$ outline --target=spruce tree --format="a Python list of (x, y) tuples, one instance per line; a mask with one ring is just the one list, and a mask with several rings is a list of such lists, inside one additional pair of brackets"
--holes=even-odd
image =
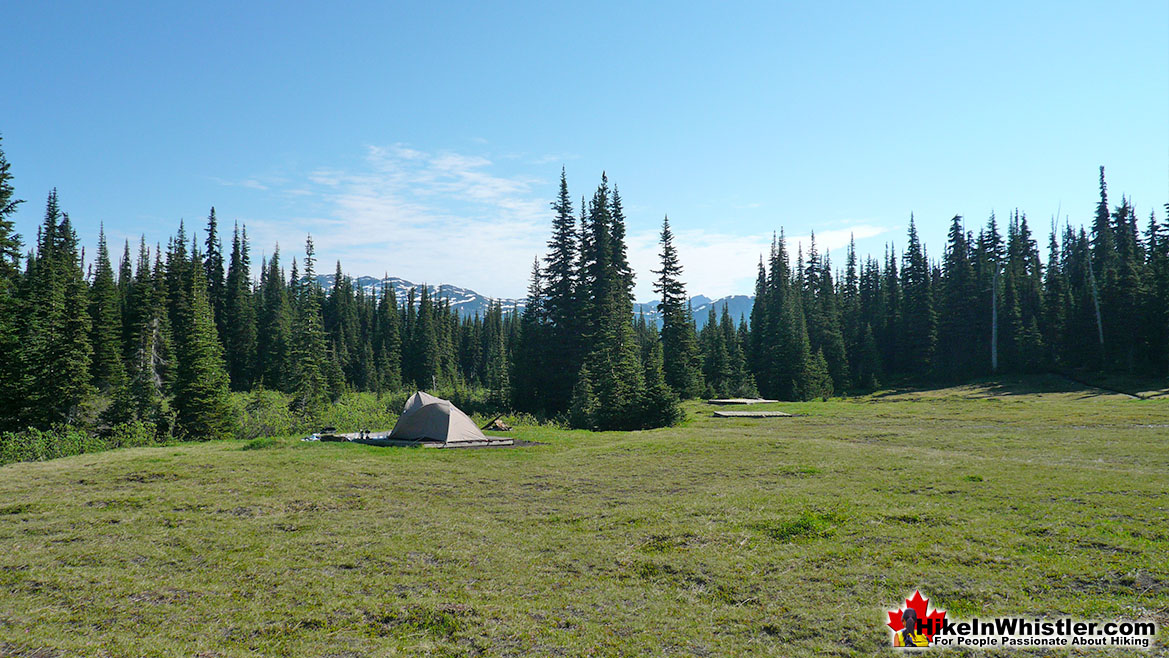
[(960, 215), (952, 217), (946, 248), (943, 257), (943, 271), (942, 294), (939, 303), (940, 315), (937, 360), (939, 375), (945, 378), (960, 379), (969, 376), (974, 370), (974, 353), (970, 347), (975, 344), (974, 330), (976, 325), (977, 293), (971, 248), (966, 239), (966, 232)]
[(585, 290), (589, 292), (590, 326), (589, 336), (591, 351), (587, 358), (592, 393), (597, 405), (593, 415), (594, 427), (600, 429), (627, 429), (637, 426), (639, 395), (644, 385), (644, 375), (632, 323), (631, 280), (621, 268), (619, 255), (624, 254), (624, 226), (619, 217), (613, 216), (607, 179), (604, 175), (590, 205), (587, 230), (588, 260), (582, 263)]
[(153, 424), (160, 435), (169, 433), (171, 424), (170, 411), (166, 400), (174, 369), (173, 345), (166, 305), (166, 295), (163, 267), (159, 257), (152, 270), (150, 252), (143, 239), (140, 243), (134, 282), (127, 305), (130, 328), (128, 333), (131, 338), (127, 353), (127, 368), (128, 390), (134, 416), (141, 421)]
[(122, 359), (123, 351), (121, 342), (122, 328), (120, 302), (108, 251), (103, 224), (99, 231), (98, 250), (94, 277), (89, 296), (89, 313), (91, 324), (90, 340), (93, 352), (91, 374), (94, 385), (101, 393), (113, 393), (125, 384), (125, 372)]
[(311, 236), (306, 236), (306, 250), (303, 279), (297, 280), (297, 313), (292, 335), (290, 359), (293, 399), (292, 408), (311, 416), (319, 412), (329, 399), (329, 379), (330, 357), (321, 318), (319, 285), (315, 275), (315, 250)]
[(700, 357), (697, 346), (693, 318), (690, 312), (685, 287), (680, 278), (682, 271), (667, 217), (663, 221), (660, 237), (661, 251), (661, 269), (652, 271), (659, 276), (653, 287), (660, 297), (658, 308), (662, 319), (661, 344), (665, 380), (676, 395), (684, 399), (697, 397), (704, 389)]
[(226, 275), (223, 308), (223, 339), (227, 367), (232, 390), (249, 391), (254, 381), (258, 345), (256, 304), (253, 299), (249, 249), (246, 227), (241, 231), (237, 223), (233, 230), (231, 255)]
[(207, 291), (207, 286), (199, 254), (194, 252), (186, 292), (186, 300), (180, 312), (179, 321), (182, 325), (176, 333), (179, 338), (176, 345), (177, 367), (174, 401), (176, 412), (176, 429), (179, 437), (186, 440), (232, 439), (238, 432), (238, 422), (229, 395), (229, 384)]
[(699, 344), (701, 348), (704, 380), (706, 385), (706, 392), (712, 397), (723, 397), (731, 395), (729, 382), (730, 366), (728, 357), (726, 336), (719, 325), (713, 305), (709, 309), (707, 322), (699, 333)]
[[(20, 353), (18, 322), (19, 314), (17, 293), (22, 279), (20, 271), (22, 240), (15, 230), (13, 216), (22, 200), (15, 198), (15, 191), (12, 185), (11, 165), (7, 160), (2, 148), (0, 148), (0, 354), (15, 355)], [(20, 415), (22, 404), (21, 382), (24, 375), (20, 360), (7, 357), (0, 360), (0, 423), (11, 428)]]
[(488, 347), (485, 359), (485, 384), (488, 390), (488, 400), (495, 408), (505, 409), (510, 407), (511, 399), (511, 387), (508, 368), (505, 336), (503, 331), (502, 308), (497, 301), (489, 310), (484, 324), (488, 338)]
[(228, 324), (225, 312), (226, 299), (228, 295), (225, 281), (225, 266), (222, 245), (218, 230), (218, 224), (214, 207), (210, 209), (207, 225), (203, 260), (203, 264), (210, 305), (214, 315), (218, 334), (221, 343), (226, 343)]
[(268, 388), (291, 393), (293, 381), (291, 359), (293, 348), (292, 324), (295, 311), (292, 305), (279, 260), (280, 252), (277, 244), (272, 256), (262, 270), (257, 325), (257, 359), (255, 381)]
[[(540, 352), (548, 360), (545, 366), (549, 375), (538, 393), (540, 400), (526, 399), (537, 394), (534, 389), (528, 390), (529, 383), (517, 381), (518, 390), (526, 390), (516, 401), (527, 409), (546, 408), (550, 411), (559, 411), (568, 408), (573, 385), (582, 358), (584, 325), (582, 321), (578, 272), (578, 259), (582, 257), (580, 241), (567, 184), (565, 172), (562, 168), (558, 197), (550, 206), (554, 213), (551, 236), (541, 275), (542, 288), (538, 296), (544, 299), (539, 316), (528, 317), (523, 327), (528, 328), (530, 323), (547, 324), (546, 330), (531, 335), (540, 335), (548, 347), (538, 346), (533, 343), (533, 338), (524, 339), (524, 354), (531, 357)], [(530, 299), (533, 291), (529, 290)]]
[(903, 366), (906, 373), (916, 377), (926, 376), (931, 370), (936, 342), (936, 318), (933, 302), (929, 266), (924, 249), (919, 240), (914, 219), (911, 214), (908, 232), (908, 242), (904, 255), (901, 275), (904, 298), (904, 309), (901, 353), (904, 358)]
[[(521, 326), (518, 340), (512, 360), (512, 371), (510, 380), (513, 387), (512, 400), (517, 409), (531, 413), (557, 409), (556, 402), (545, 392), (553, 385), (551, 381), (554, 377), (565, 381), (570, 373), (550, 372), (554, 349), (548, 337), (552, 330), (547, 308), (548, 300), (544, 292), (549, 289), (537, 258), (534, 262), (524, 310), (520, 320)], [(567, 190), (562, 186), (562, 194), (567, 198)], [(569, 285), (569, 295), (573, 291)], [(568, 220), (572, 219), (569, 211)]]
[(19, 382), (24, 413), (20, 415), (26, 424), (42, 427), (57, 423), (73, 423), (82, 419), (83, 403), (92, 392), (90, 367), (92, 356), (87, 293), (76, 236), (68, 216), (60, 211), (57, 194), (54, 189), (49, 196), (35, 255), (30, 261), (21, 295), (24, 300), (20, 321), (19, 357), (22, 364)]
[(383, 281), (377, 307), (374, 353), (378, 365), (379, 373), (380, 390), (398, 390), (402, 385), (401, 324), (393, 287), (386, 280), (387, 276)]

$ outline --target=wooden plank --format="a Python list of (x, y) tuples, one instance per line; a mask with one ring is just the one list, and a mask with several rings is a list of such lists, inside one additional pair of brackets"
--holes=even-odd
[(793, 414), (779, 411), (717, 411), (713, 413), (713, 417), (720, 418), (759, 418), (782, 417), (791, 417)]

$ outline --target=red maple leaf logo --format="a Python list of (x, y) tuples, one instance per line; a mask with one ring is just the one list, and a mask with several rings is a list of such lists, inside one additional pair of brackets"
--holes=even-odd
[(916, 612), (918, 621), (922, 622), (921, 630), (928, 640), (932, 641), (934, 634), (940, 627), (946, 615), (945, 610), (935, 610), (929, 611), (929, 600), (922, 597), (919, 591), (915, 591), (913, 597), (905, 600), (906, 607), (888, 611), (889, 620), (887, 624), (895, 633), (901, 631), (904, 627), (902, 616), (905, 609), (911, 608)]

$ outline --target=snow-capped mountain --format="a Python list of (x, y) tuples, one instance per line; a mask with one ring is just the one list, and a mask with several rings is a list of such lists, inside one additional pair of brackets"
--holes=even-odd
[[(394, 294), (399, 304), (404, 303), (411, 289), (415, 289), (417, 296), (424, 285), (436, 298), (446, 300), (461, 316), (484, 315), (491, 304), (497, 301), (501, 303), (504, 313), (524, 310), (524, 300), (502, 298), (498, 299), (488, 297), (471, 290), (448, 284), (419, 284), (396, 277), (379, 278), (368, 276), (361, 276), (353, 279), (354, 288), (361, 288), (369, 295), (380, 295), (384, 283), (393, 288)], [(317, 280), (327, 294), (334, 286), (335, 274), (317, 275)]]
[[(469, 289), (449, 284), (425, 285), (437, 299), (446, 300), (461, 316), (484, 315), (492, 303), (499, 302), (502, 306), (504, 313), (523, 312), (525, 299), (491, 298)], [(753, 302), (753, 296), (734, 295), (714, 300), (702, 295), (697, 295), (690, 299), (696, 325), (700, 329), (705, 325), (709, 316), (709, 310), (713, 307), (717, 316), (721, 315), (722, 308), (725, 303), (731, 318), (737, 326), (740, 318), (749, 318)], [(423, 285), (395, 277), (380, 278), (369, 276), (361, 276), (353, 279), (354, 286), (371, 295), (380, 295), (384, 283), (392, 288), (399, 304), (404, 303), (410, 290), (415, 288), (417, 296)], [(634, 304), (634, 315), (644, 313), (650, 323), (660, 326), (660, 315), (657, 300)], [(316, 276), (318, 282), (327, 293), (333, 289), (335, 274)]]

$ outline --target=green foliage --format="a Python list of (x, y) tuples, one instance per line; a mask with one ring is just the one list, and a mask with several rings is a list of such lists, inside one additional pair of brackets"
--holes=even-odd
[(89, 314), (91, 322), (91, 342), (93, 353), (91, 372), (93, 384), (101, 392), (121, 390), (125, 385), (125, 370), (123, 362), (121, 306), (110, 260), (103, 227), (99, 234), (98, 249), (94, 278), (89, 297)]
[(201, 265), (196, 254), (190, 270), (189, 286), (183, 291), (185, 296), (178, 317), (176, 349), (178, 364), (174, 400), (176, 415), (176, 433), (181, 439), (200, 440), (233, 438), (239, 431), (238, 419), (230, 402), (228, 380), (222, 357), (222, 348), (217, 338), (213, 315), (207, 296)]
[(156, 445), (158, 441), (153, 427), (139, 422), (130, 422), (114, 426), (106, 433), (99, 435), (78, 427), (68, 426), (56, 426), (46, 429), (28, 428), (18, 432), (8, 431), (0, 433), (0, 465), (17, 462), (42, 461), (112, 449)]
[(698, 397), (706, 387), (703, 378), (702, 363), (697, 344), (693, 319), (684, 285), (680, 278), (682, 269), (674, 243), (667, 216), (663, 221), (660, 237), (661, 249), (661, 269), (653, 272), (660, 275), (653, 288), (660, 296), (659, 310), (662, 318), (661, 338), (663, 353), (663, 369), (665, 380), (675, 394), (684, 399)]
[(833, 395), (833, 383), (823, 351), (818, 350), (807, 355), (804, 370), (800, 379), (799, 398), (805, 400), (820, 399), (826, 400)]

